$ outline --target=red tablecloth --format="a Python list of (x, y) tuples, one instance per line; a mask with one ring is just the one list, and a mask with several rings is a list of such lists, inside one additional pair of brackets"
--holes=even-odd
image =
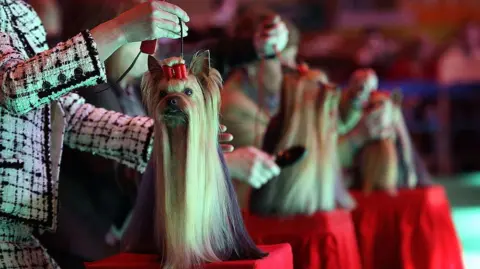
[[(293, 269), (293, 260), (291, 248), (289, 244), (278, 244), (276, 245), (267, 245), (259, 246), (262, 250), (269, 253), (267, 257), (257, 260), (233, 261), (207, 264), (202, 268), (207, 269)], [(96, 262), (85, 264), (87, 269), (93, 269), (97, 268), (106, 269), (159, 269), (158, 256), (154, 255), (136, 254), (124, 253)]]
[(358, 207), (352, 214), (357, 236), (362, 264), (364, 269), (463, 269), (461, 247), (451, 217), (450, 206), (443, 187), (439, 186), (431, 186), (433, 187), (411, 190), (400, 190), (398, 196), (393, 197), (383, 192), (377, 192), (367, 196), (359, 192), (352, 192), (358, 203)]
[(294, 263), (294, 269), (360, 269), (360, 262), (353, 224), (350, 213), (342, 210), (338, 210), (331, 212), (319, 212), (312, 216), (297, 216), (290, 218), (266, 218), (244, 214), (245, 222), (248, 230), (253, 240), (258, 244), (267, 244), (288, 243), (292, 246)]

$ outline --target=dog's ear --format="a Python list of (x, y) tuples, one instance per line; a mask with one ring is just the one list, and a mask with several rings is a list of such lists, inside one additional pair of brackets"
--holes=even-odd
[(149, 55), (148, 58), (148, 71), (153, 72), (163, 72), (162, 68), (158, 61), (152, 56)]
[(400, 88), (397, 88), (393, 90), (391, 94), (391, 99), (395, 105), (401, 105), (403, 100), (403, 94)]
[(210, 62), (210, 54), (209, 49), (205, 51), (196, 53), (194, 57), (190, 66), (190, 73), (196, 76), (197, 76), (203, 73), (207, 78), (210, 74), (211, 63)]

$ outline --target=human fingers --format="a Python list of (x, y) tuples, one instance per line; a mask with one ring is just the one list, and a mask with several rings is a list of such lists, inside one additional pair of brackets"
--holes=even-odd
[(155, 25), (155, 29), (163, 31), (168, 31), (180, 36), (180, 24), (179, 26), (178, 22), (170, 21), (166, 19), (159, 18), (155, 18), (153, 21), (154, 25)]
[(218, 137), (219, 141), (219, 142), (223, 143), (224, 142), (229, 142), (233, 140), (233, 135), (229, 133), (219, 133)]
[(229, 153), (234, 151), (234, 146), (229, 144), (221, 144), (222, 152), (227, 153)]
[[(158, 8), (154, 8), (152, 14), (153, 19), (164, 19), (175, 23), (179, 25), (177, 26), (181, 26), (178, 23), (181, 21), (177, 16), (162, 9)], [(179, 32), (179, 29), (178, 30)]]
[(280, 167), (276, 164), (275, 159), (273, 156), (271, 156), (264, 152), (259, 152), (259, 154), (257, 158), (257, 161), (260, 165), (260, 171), (264, 171), (264, 176), (270, 178), (279, 175), (281, 171)]
[(273, 176), (271, 172), (267, 170), (264, 170), (259, 164), (254, 170), (252, 174), (251, 181), (260, 187), (262, 186), (270, 180)]
[(181, 38), (180, 34), (160, 28), (156, 28), (154, 36), (150, 39), (168, 38), (169, 39), (177, 39)]
[(220, 132), (224, 132), (228, 129), (227, 128), (225, 125), (221, 124), (220, 125)]
[(190, 20), (189, 16), (187, 14), (184, 10), (177, 6), (173, 4), (163, 1), (152, 1), (153, 4), (155, 8), (163, 10), (172, 14), (180, 18), (180, 20), (181, 20), (185, 22), (189, 22)]

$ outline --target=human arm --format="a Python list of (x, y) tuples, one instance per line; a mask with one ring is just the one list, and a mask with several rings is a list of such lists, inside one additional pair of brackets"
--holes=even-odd
[(360, 129), (358, 125), (341, 134), (339, 134), (338, 138), (338, 142), (339, 148), (348, 147), (353, 147), (354, 149), (358, 149), (363, 146), (363, 145), (366, 141), (365, 137), (361, 134)]
[(233, 135), (234, 138), (231, 143), (235, 148), (245, 147), (246, 146), (254, 146), (260, 148), (266, 126), (267, 123), (262, 119), (257, 119), (257, 120), (253, 117), (249, 117), (240, 113), (236, 112), (234, 108), (228, 111), (222, 113), (221, 123), (228, 127), (229, 132)]
[(392, 107), (391, 103), (386, 103), (370, 111), (366, 111), (362, 114), (355, 116), (356, 119), (351, 119), (347, 125), (342, 126), (342, 123), (338, 127), (343, 129), (339, 132), (338, 145), (338, 149), (342, 162), (342, 166), (349, 162), (347, 159), (355, 152), (363, 147), (363, 145), (369, 141), (381, 139), (395, 136), (396, 128), (394, 124), (394, 117), (391, 112)]
[[(280, 175), (280, 169), (277, 164), (276, 164), (272, 155), (274, 150), (270, 151), (261, 150), (252, 146), (244, 146), (239, 148), (238, 148), (233, 152), (225, 155), (226, 162), (233, 178), (246, 183), (253, 188), (258, 189), (274, 177)], [(278, 140), (278, 135), (272, 136), (278, 130), (276, 129), (278, 121), (270, 121), (270, 123), (265, 136), (270, 135), (272, 140)], [(272, 122), (276, 123), (272, 126)]]
[(98, 84), (106, 81), (105, 68), (98, 56), (97, 47), (89, 31), (85, 31), (49, 50), (45, 51), (29, 59), (21, 52), (22, 48), (15, 46), (12, 39), (7, 33), (0, 33), (0, 77), (2, 84), (0, 94), (0, 104), (10, 112), (17, 114), (25, 114), (48, 103), (66, 93), (79, 88)]
[[(116, 18), (89, 31), (85, 31), (49, 50), (41, 51), (46, 49), (45, 32), (37, 15), (22, 1), (13, 1), (8, 8), (18, 8), (24, 18), (30, 18), (31, 25), (22, 25), (21, 22), (15, 23), (9, 14), (4, 12), (7, 8), (0, 13), (0, 19), (8, 22), (0, 24), (0, 79), (2, 83), (0, 90), (0, 104), (11, 113), (18, 114), (23, 114), (47, 104), (65, 94), (79, 88), (94, 85), (105, 82), (105, 69), (103, 61), (122, 45), (126, 43), (161, 37), (178, 38), (180, 28), (177, 17), (171, 13), (177, 14), (187, 20), (187, 16), (178, 12), (179, 8), (167, 3), (162, 5), (155, 1), (139, 5)], [(174, 22), (168, 20), (168, 16), (173, 17)]]
[(231, 177), (246, 183), (254, 188), (259, 188), (274, 177), (280, 175), (280, 168), (275, 162), (274, 157), (254, 147), (250, 146), (236, 149), (235, 151), (225, 154), (225, 160), (231, 174)]
[(230, 132), (234, 135), (235, 139), (230, 143), (236, 148), (247, 146), (252, 146), (259, 147), (261, 140), (263, 136), (264, 127), (257, 127), (253, 122), (242, 124), (235, 123), (231, 123), (225, 119), (224, 123), (232, 126)]
[(350, 109), (346, 114), (346, 116), (343, 121), (339, 116), (338, 123), (338, 148), (340, 153), (344, 152), (348, 152), (352, 150), (355, 151), (362, 147), (365, 142), (360, 130), (361, 126), (359, 124), (363, 115), (362, 114), (361, 110)]
[(115, 112), (85, 104), (85, 100), (76, 94), (71, 93), (59, 99), (65, 114), (65, 121), (67, 125), (65, 132), (64, 143), (71, 148), (94, 153), (106, 158), (112, 159), (141, 172), (145, 169), (151, 154), (153, 143), (153, 120), (147, 117), (131, 117)]
[(222, 95), (221, 114), (221, 123), (227, 127), (229, 132), (233, 135), (232, 145), (238, 148), (248, 146), (254, 146), (260, 149), (264, 133), (269, 121), (269, 117), (264, 112), (259, 110), (258, 106), (241, 91), (235, 81), (229, 80), (225, 85)]

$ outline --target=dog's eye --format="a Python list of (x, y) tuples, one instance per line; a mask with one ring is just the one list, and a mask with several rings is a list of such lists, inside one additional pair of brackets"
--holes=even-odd
[(184, 91), (184, 92), (187, 96), (191, 96), (193, 93), (192, 89), (188, 88), (187, 87)]
[(167, 94), (167, 92), (165, 91), (161, 91), (159, 94), (160, 98), (162, 98), (166, 96)]

